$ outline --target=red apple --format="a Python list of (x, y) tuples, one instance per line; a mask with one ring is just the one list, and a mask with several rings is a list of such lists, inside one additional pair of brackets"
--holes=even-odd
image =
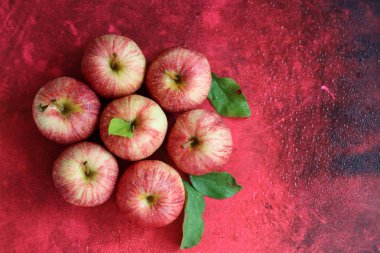
[[(150, 99), (139, 95), (131, 95), (115, 100), (108, 104), (101, 115), (100, 126), (100, 136), (105, 145), (111, 152), (120, 157), (127, 160), (134, 161), (143, 159), (154, 153), (161, 145), (165, 137), (167, 129), (167, 119), (164, 113), (157, 103)], [(133, 134), (132, 138), (109, 134), (109, 126), (112, 119), (120, 119), (131, 124)]]
[(198, 175), (220, 170), (223, 165), (226, 164), (232, 152), (232, 138), (230, 130), (224, 123), (222, 119), (218, 114), (202, 109), (197, 109), (185, 113), (179, 116), (169, 134), (167, 148), (170, 156), (176, 165), (183, 171), (189, 174)]
[(74, 205), (87, 207), (100, 205), (109, 199), (115, 186), (118, 174), (118, 165), (114, 156), (101, 146), (97, 144), (89, 142), (82, 142), (66, 148), (56, 160), (53, 167), (53, 181), (61, 196), (68, 202)]
[(150, 226), (159, 227), (167, 225), (177, 218), (181, 211), (184, 205), (185, 195), (185, 190), (180, 176), (177, 171), (168, 165), (160, 161), (150, 160), (145, 160), (134, 163), (130, 166), (123, 175), (120, 180), (117, 187), (116, 197), (117, 203), (120, 209), (128, 213), (133, 220), (140, 224)]
[(100, 108), (100, 103), (95, 93), (86, 85), (70, 77), (61, 77), (53, 80), (44, 85), (38, 92), (34, 99), (32, 111), (35, 123), (42, 134), (49, 139), (62, 144), (67, 144), (77, 142), (85, 139), (91, 135), (95, 129), (97, 124)]
[(162, 107), (164, 109), (170, 112), (180, 112), (194, 109), (202, 103), (207, 98), (211, 85), (211, 72), (209, 64), (205, 56), (199, 53), (182, 48), (176, 48), (165, 51), (154, 60), (147, 73), (147, 87), (154, 100), (158, 102)]
[(127, 37), (113, 34), (99, 36), (91, 43), (90, 43), (85, 51), (82, 61), (82, 72), (92, 88), (100, 95), (106, 98), (111, 98), (120, 97), (132, 94), (140, 87), (143, 81), (145, 72), (146, 62), (145, 58), (140, 49), (134, 41)]

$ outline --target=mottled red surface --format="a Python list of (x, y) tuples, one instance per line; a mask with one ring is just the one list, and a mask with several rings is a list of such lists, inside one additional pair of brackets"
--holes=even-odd
[[(2, 65), (0, 72), (0, 166), (1, 170), (0, 191), (0, 252), (7, 252), (168, 252), (179, 251), (182, 216), (169, 226), (158, 229), (135, 227), (117, 207), (114, 196), (104, 205), (94, 208), (79, 208), (65, 203), (54, 187), (51, 175), (52, 162), (65, 147), (43, 139), (33, 122), (31, 108), (33, 97), (42, 85), (53, 78), (64, 75), (84, 80), (80, 73), (81, 57), (85, 47), (94, 37), (107, 33), (126, 34), (137, 42), (149, 62), (163, 49), (176, 46), (185, 46), (201, 52), (207, 57), (214, 72), (221, 76), (231, 76), (240, 83), (252, 109), (252, 117), (248, 119), (224, 119), (231, 129), (235, 145), (232, 157), (225, 169), (233, 174), (245, 189), (233, 198), (223, 201), (207, 199), (204, 217), (206, 224), (204, 236), (200, 244), (189, 252), (380, 252), (380, 92), (379, 83), (380, 7), (378, 1), (343, 1), (331, 2), (320, 0), (313, 3), (281, 1), (212, 1), (202, 2), (146, 1), (106, 1), (95, 3), (76, 1), (37, 1), (3, 0), (0, 4), (0, 58)], [(167, 161), (166, 151), (160, 149), (153, 157)], [(123, 170), (128, 163), (118, 160)], [(202, 107), (212, 109), (207, 100)], [(100, 139), (95, 135), (92, 140)]]

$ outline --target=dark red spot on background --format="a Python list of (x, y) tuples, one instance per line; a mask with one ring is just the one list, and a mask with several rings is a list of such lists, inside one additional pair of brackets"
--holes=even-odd
[[(380, 252), (380, 88), (379, 66), (380, 62), (380, 4), (376, 1), (317, 1), (312, 3), (293, 1), (213, 1), (206, 3), (194, 1), (188, 3), (152, 1), (143, 3), (139, 1), (125, 3), (118, 1), (91, 2), (43, 1), (38, 4), (17, 0), (1, 2), (0, 7), (0, 59), (3, 65), (0, 69), (0, 198), (2, 205), (0, 211), (0, 252), (43, 252), (114, 251), (171, 252), (179, 249), (182, 217), (163, 229), (149, 229), (136, 227), (118, 210), (113, 196), (105, 205), (94, 208), (79, 208), (65, 204), (54, 188), (51, 177), (51, 164), (64, 147), (45, 140), (34, 125), (31, 113), (32, 100), (38, 89), (50, 79), (64, 75), (84, 80), (80, 73), (80, 61), (85, 47), (94, 37), (107, 33), (124, 34), (134, 39), (150, 62), (163, 49), (176, 46), (184, 46), (202, 52), (208, 59), (213, 71), (219, 76), (230, 76), (239, 83), (252, 108), (252, 117), (248, 119), (225, 119), (226, 124), (232, 129), (234, 144), (233, 156), (225, 169), (234, 175), (244, 190), (231, 199), (220, 201), (208, 199), (204, 216), (206, 227), (203, 240), (192, 252)], [(151, 157), (169, 162), (166, 151), (162, 148)], [(119, 160), (122, 172), (130, 163)], [(97, 132), (90, 140), (100, 141)], [(203, 107), (212, 110), (210, 104), (206, 101)], [(139, 93), (146, 94), (144, 87)]]

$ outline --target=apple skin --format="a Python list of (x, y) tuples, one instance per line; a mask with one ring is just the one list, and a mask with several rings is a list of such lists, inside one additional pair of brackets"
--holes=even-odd
[(59, 156), (54, 163), (52, 175), (54, 184), (63, 198), (69, 203), (77, 206), (90, 207), (99, 205), (108, 200), (114, 190), (119, 170), (117, 162), (113, 155), (100, 145), (89, 142), (82, 142), (73, 145), (65, 149)]
[(215, 171), (219, 171), (223, 165), (227, 163), (232, 152), (233, 143), (230, 129), (224, 123), (222, 119), (218, 114), (202, 109), (197, 109), (182, 114), (177, 118), (175, 123), (169, 134), (167, 146), (168, 153), (178, 168), (187, 173), (193, 175), (200, 175)]
[(173, 48), (165, 51), (158, 56), (152, 63), (148, 70), (146, 83), (149, 91), (154, 100), (158, 102), (163, 109), (169, 112), (182, 112), (194, 109), (200, 105), (207, 97), (211, 87), (211, 73), (210, 66), (205, 56), (199, 53), (182, 48)]
[(101, 96), (107, 98), (115, 98), (133, 94), (136, 90), (140, 88), (144, 78), (146, 65), (146, 60), (142, 52), (135, 42), (128, 37), (112, 34), (107, 34), (99, 37), (89, 44), (84, 53), (81, 66), (82, 72), (91, 87)]
[(143, 160), (135, 163), (128, 167), (118, 183), (116, 194), (116, 200), (120, 209), (128, 213), (131, 219), (137, 223), (145, 226), (160, 227), (167, 225), (176, 219), (183, 209), (185, 198), (185, 190), (179, 173), (174, 169), (163, 162), (155, 160)]
[[(113, 101), (106, 106), (101, 116), (99, 128), (101, 138), (103, 142), (110, 151), (117, 156), (126, 160), (133, 161), (144, 159), (154, 153), (162, 144), (166, 135), (168, 122), (165, 114), (156, 102), (148, 98), (138, 95), (131, 95)], [(136, 121), (134, 136), (130, 138), (112, 135), (108, 135), (108, 130), (109, 124), (112, 118), (120, 118), (126, 121), (131, 122)]]
[[(85, 84), (75, 79), (68, 77), (61, 77), (52, 80), (40, 88), (33, 101), (32, 112), (34, 120), (38, 128), (42, 135), (51, 140), (63, 144), (71, 144), (85, 139), (90, 136), (97, 127), (100, 111), (100, 103), (98, 98), (94, 92)], [(43, 112), (40, 106), (47, 106), (46, 108)]]

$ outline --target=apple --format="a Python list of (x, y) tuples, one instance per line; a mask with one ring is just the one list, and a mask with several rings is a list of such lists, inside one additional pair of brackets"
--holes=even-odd
[(170, 112), (181, 112), (194, 109), (200, 105), (207, 97), (211, 87), (211, 73), (210, 66), (205, 56), (199, 53), (182, 48), (173, 48), (165, 51), (154, 60), (148, 70), (146, 83), (149, 91), (154, 100), (158, 102), (163, 109)]
[(148, 226), (157, 227), (165, 226), (175, 220), (179, 215), (184, 205), (185, 195), (184, 186), (180, 176), (176, 170), (163, 162), (155, 160), (143, 160), (135, 163), (128, 167), (118, 183), (116, 194), (116, 200), (120, 209), (128, 213), (131, 219), (137, 223)]
[(106, 98), (115, 98), (133, 94), (141, 85), (143, 81), (145, 73), (146, 61), (144, 56), (140, 49), (134, 41), (127, 37), (113, 34), (107, 34), (99, 37), (89, 44), (84, 53), (81, 66), (82, 72), (91, 87), (100, 95)]
[(94, 92), (85, 84), (75, 79), (68, 77), (61, 77), (53, 80), (44, 85), (38, 92), (34, 98), (32, 111), (34, 120), (40, 132), (47, 138), (61, 144), (67, 144), (77, 142), (85, 139), (91, 135), (97, 126), (100, 110), (100, 103), (98, 98)]
[[(165, 114), (158, 104), (151, 99), (138, 95), (130, 95), (113, 101), (106, 106), (101, 116), (99, 128), (100, 132), (100, 136), (103, 142), (110, 151), (117, 156), (126, 160), (133, 161), (144, 159), (152, 154), (160, 147), (164, 140), (166, 134), (168, 122)], [(109, 134), (109, 126), (112, 119), (120, 119), (126, 122), (129, 122), (131, 126), (131, 132), (133, 132), (133, 137), (127, 137)]]
[(113, 155), (100, 145), (89, 142), (82, 142), (73, 145), (65, 149), (59, 156), (54, 163), (52, 175), (54, 183), (60, 194), (67, 202), (77, 206), (81, 206), (88, 207), (100, 205), (109, 199), (114, 189), (118, 174), (118, 165)]
[(232, 152), (233, 141), (230, 130), (224, 123), (222, 119), (218, 114), (202, 109), (197, 109), (184, 113), (179, 116), (170, 132), (168, 139), (167, 149), (170, 156), (179, 169), (189, 174), (196, 175), (200, 175), (211, 172), (220, 170), (223, 165), (227, 163)]

